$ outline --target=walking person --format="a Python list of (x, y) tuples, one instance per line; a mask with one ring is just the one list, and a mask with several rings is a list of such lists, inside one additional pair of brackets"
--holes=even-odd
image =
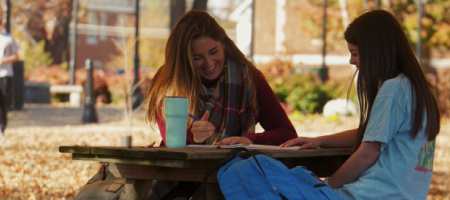
[(14, 93), (13, 88), (13, 72), (12, 63), (19, 60), (18, 51), (19, 48), (14, 39), (10, 34), (5, 31), (5, 21), (4, 12), (2, 8), (0, 8), (0, 52), (1, 50), (0, 57), (0, 137), (3, 137), (7, 124), (7, 115), (10, 103), (12, 99)]

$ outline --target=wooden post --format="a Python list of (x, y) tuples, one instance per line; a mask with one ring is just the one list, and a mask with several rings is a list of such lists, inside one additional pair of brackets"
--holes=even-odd
[(322, 41), (323, 39), (322, 54), (322, 64), (318, 74), (322, 82), (325, 82), (328, 78), (328, 70), (326, 64), (326, 51), (327, 45), (326, 41), (327, 35), (327, 31), (326, 27), (327, 21), (327, 0), (324, 0), (323, 11), (323, 36)]
[(132, 87), (133, 88), (135, 87), (134, 91), (132, 91), (132, 109), (137, 109), (135, 108), (139, 107), (142, 102), (141, 88), (137, 85), (139, 82), (140, 77), (139, 76), (139, 67), (140, 63), (139, 52), (139, 10), (140, 0), (136, 0), (135, 9), (135, 46), (134, 67), (134, 79)]
[(77, 34), (78, 14), (78, 0), (73, 0), (73, 6), (72, 10), (73, 14), (72, 16), (73, 22), (73, 27), (71, 31), (70, 38), (69, 37), (71, 43), (70, 50), (70, 56), (69, 67), (70, 75), (69, 84), (71, 85), (75, 85), (75, 77), (76, 59), (77, 39)]
[(98, 121), (96, 112), (95, 107), (95, 101), (96, 99), (94, 93), (93, 71), (93, 66), (92, 61), (91, 59), (87, 59), (85, 63), (86, 73), (86, 85), (85, 92), (86, 94), (84, 107), (83, 120), (84, 123), (97, 123)]

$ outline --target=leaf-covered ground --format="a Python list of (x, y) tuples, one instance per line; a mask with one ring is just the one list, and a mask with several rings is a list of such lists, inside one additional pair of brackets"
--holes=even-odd
[[(72, 161), (70, 154), (63, 154), (58, 152), (58, 147), (64, 145), (120, 145), (121, 137), (130, 132), (133, 138), (133, 145), (145, 145), (153, 141), (159, 141), (157, 131), (153, 130), (143, 121), (144, 111), (139, 111), (135, 114), (131, 131), (126, 120), (122, 120), (124, 115), (122, 108), (106, 107), (97, 108), (99, 123), (86, 125), (81, 122), (83, 112), (83, 108), (67, 108), (55, 106), (26, 105), (23, 110), (10, 112), (9, 116), (10, 124), (3, 139), (0, 139), (0, 199), (73, 199), (76, 193), (97, 170), (99, 166), (98, 162), (84, 161)], [(450, 187), (449, 183), (450, 175), (450, 123), (443, 123), (442, 131), (437, 140), (433, 180), (428, 199), (450, 199)], [(293, 117), (299, 135), (314, 136), (355, 127), (357, 119), (342, 117), (325, 117), (318, 115), (302, 117)]]

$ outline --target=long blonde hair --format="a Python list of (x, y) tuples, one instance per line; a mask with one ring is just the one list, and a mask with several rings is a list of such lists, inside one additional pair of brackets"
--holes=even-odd
[[(167, 41), (165, 55), (165, 63), (159, 69), (155, 75), (147, 92), (146, 96), (148, 104), (148, 109), (146, 115), (146, 120), (151, 123), (155, 123), (158, 118), (165, 120), (164, 113), (164, 96), (182, 96), (189, 99), (189, 112), (194, 113), (196, 107), (200, 107), (198, 99), (199, 94), (203, 94), (201, 78), (200, 75), (194, 67), (192, 58), (191, 45), (193, 40), (205, 35), (215, 40), (223, 43), (225, 54), (228, 59), (234, 59), (236, 62), (245, 64), (250, 81), (254, 82), (254, 74), (257, 70), (255, 66), (249, 61), (245, 57), (230, 38), (226, 34), (224, 29), (218, 24), (214, 18), (204, 11), (195, 10), (187, 12), (179, 19)], [(256, 106), (256, 88), (253, 93), (255, 97), (253, 102)], [(188, 125), (193, 122), (190, 118)]]

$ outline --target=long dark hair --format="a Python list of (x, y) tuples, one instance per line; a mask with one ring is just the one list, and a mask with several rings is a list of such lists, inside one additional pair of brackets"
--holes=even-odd
[(358, 46), (360, 62), (359, 72), (357, 76), (357, 90), (360, 110), (361, 112), (358, 133), (358, 138), (355, 149), (359, 147), (364, 134), (375, 99), (379, 89), (379, 85), (386, 80), (394, 78), (400, 73), (404, 73), (409, 79), (413, 88), (412, 97), (413, 101), (412, 106), (412, 114), (414, 119), (412, 133), (414, 139), (422, 128), (422, 123), (426, 113), (426, 124), (425, 133), (428, 140), (434, 140), (439, 132), (440, 128), (440, 115), (436, 101), (431, 89), (431, 85), (427, 81), (418, 61), (408, 41), (403, 29), (393, 15), (384, 10), (374, 10), (365, 13), (354, 20), (347, 28), (345, 32), (345, 40), (349, 43)]

